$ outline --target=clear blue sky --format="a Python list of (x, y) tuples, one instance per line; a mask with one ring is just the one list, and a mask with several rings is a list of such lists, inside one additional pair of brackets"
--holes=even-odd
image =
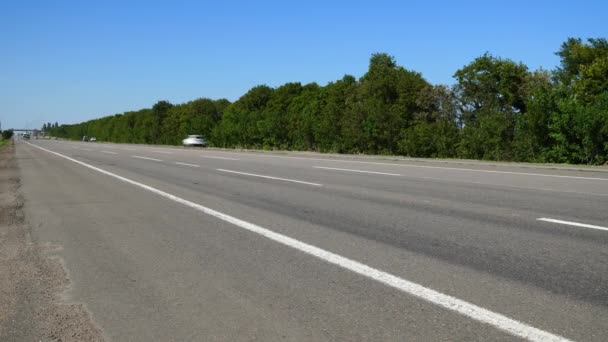
[(290, 81), (326, 83), (350, 74), (359, 77), (365, 73), (370, 55), (375, 52), (386, 52), (394, 56), (401, 66), (421, 72), (428, 81), (437, 84), (452, 84), (455, 71), (486, 51), (498, 56), (524, 62), (530, 69), (555, 67), (559, 62), (554, 53), (568, 37), (608, 37), (608, 1), (359, 1), (128, 1), (7, 1), (0, 1), (0, 119), (3, 128), (36, 128), (46, 122), (75, 123), (97, 117), (148, 107), (160, 99), (178, 103), (201, 97), (236, 99), (254, 85), (263, 84), (277, 86)]

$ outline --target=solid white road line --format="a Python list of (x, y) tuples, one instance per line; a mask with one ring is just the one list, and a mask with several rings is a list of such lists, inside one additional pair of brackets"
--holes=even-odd
[(393, 176), (403, 176), (400, 174), (389, 173), (379, 172), (369, 171), (359, 170), (349, 169), (335, 168), (329, 167), (313, 166), (313, 168), (321, 169), (334, 170), (351, 172), (362, 173), (375, 174)]
[(100, 151), (101, 153), (112, 154), (118, 154), (116, 152), (108, 151)]
[(356, 261), (306, 243), (287, 236), (198, 204), (141, 183), (132, 180), (58, 153), (26, 142), (27, 144), (35, 147), (101, 173), (146, 190), (173, 201), (184, 205), (274, 241), (302, 252), (313, 256), (332, 264), (369, 278), (408, 294), (453, 311), (470, 318), (489, 325), (514, 335), (530, 341), (539, 341), (566, 342), (571, 341), (563, 337), (534, 327), (451, 296), (439, 292)]
[(237, 174), (250, 176), (264, 178), (283, 181), (289, 182), (298, 183), (320, 187), (324, 185), (321, 184), (308, 182), (295, 180), (291, 179), (281, 178), (270, 176), (255, 174), (236, 171), (223, 169), (217, 169), (217, 171), (219, 171)]
[(521, 172), (476, 169), (460, 168), (448, 167), (430, 166), (420, 165), (374, 162), (344, 160), (321, 158), (310, 158), (302, 157), (280, 156), (256, 154), (234, 153), (235, 154), (253, 156), (277, 158), (294, 159), (317, 161), (351, 163), (391, 166), (421, 168), (436, 169), (451, 170), (473, 172), (503, 174), (520, 175), (529, 176), (548, 177), (559, 178), (576, 179), (593, 180), (608, 181), (608, 178), (574, 176), (544, 174)]
[(558, 220), (557, 219), (545, 218), (538, 218), (537, 221), (542, 221), (554, 223), (558, 224), (567, 225), (586, 228), (599, 230), (608, 231), (608, 227), (605, 227), (593, 225), (574, 222)]
[(155, 161), (162, 162), (162, 160), (153, 158), (146, 157), (140, 156), (131, 156), (134, 158), (149, 160)]
[(173, 152), (166, 151), (152, 150), (150, 152), (158, 153), (169, 154), (173, 154)]
[(196, 167), (200, 167), (199, 165), (184, 163), (178, 162), (174, 162), (175, 164), (187, 166)]
[(201, 155), (200, 157), (205, 158), (217, 159), (226, 160), (241, 160), (239, 159), (233, 158), (221, 157), (209, 156), (205, 156)]

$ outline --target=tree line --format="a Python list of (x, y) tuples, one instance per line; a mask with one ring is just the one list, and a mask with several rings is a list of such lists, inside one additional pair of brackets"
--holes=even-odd
[(419, 73), (398, 65), (394, 58), (384, 53), (372, 54), (367, 72), (359, 78), (349, 75), (323, 86), (316, 84), (288, 83), (275, 88), (264, 85), (254, 87), (233, 103), (225, 99), (215, 100), (204, 98), (181, 104), (159, 101), (150, 108), (105, 117), (77, 124), (45, 124), (43, 130), (53, 136), (79, 140), (83, 135), (94, 136), (99, 140), (116, 142), (178, 145), (187, 134), (200, 134), (207, 137), (211, 147), (298, 150), (344, 153), (386, 154), (419, 157), (461, 158), (506, 161), (601, 164), (608, 163), (608, 41), (604, 38), (583, 40), (570, 38), (559, 49), (560, 66), (553, 70), (531, 70), (524, 64), (485, 53), (455, 72), (455, 83), (452, 87), (431, 84)]

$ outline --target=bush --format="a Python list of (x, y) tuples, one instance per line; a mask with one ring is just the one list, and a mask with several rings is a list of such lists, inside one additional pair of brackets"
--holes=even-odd
[(6, 130), (2, 131), (2, 138), (5, 139), (10, 139), (13, 135), (14, 132), (11, 130)]

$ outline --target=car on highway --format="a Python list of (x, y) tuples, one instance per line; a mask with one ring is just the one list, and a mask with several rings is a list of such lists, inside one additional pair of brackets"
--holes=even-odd
[(83, 136), (82, 139), (83, 142), (88, 142), (89, 140), (88, 136)]
[(96, 140), (97, 142), (96, 137), (91, 137), (89, 141), (92, 142), (96, 142)]
[(184, 146), (203, 146), (201, 147), (207, 146), (207, 142), (205, 138), (203, 136), (199, 135), (188, 135), (182, 142)]

